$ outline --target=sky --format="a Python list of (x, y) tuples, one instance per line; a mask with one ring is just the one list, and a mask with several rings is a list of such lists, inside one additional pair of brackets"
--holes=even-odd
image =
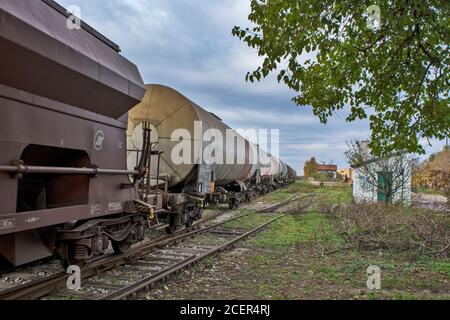
[[(224, 0), (220, 1), (200, 0), (56, 0), (66, 8), (73, 5), (80, 7), (82, 19), (121, 47), (122, 54), (138, 66), (145, 83), (155, 83), (170, 86), (207, 110), (216, 114), (227, 124), (234, 129), (280, 129), (280, 158), (303, 175), (303, 163), (313, 156), (320, 162), (333, 163), (343, 168), (348, 166), (344, 154), (347, 147), (346, 142), (356, 139), (367, 139), (370, 135), (368, 122), (362, 120), (346, 124), (346, 111), (338, 111), (325, 126), (313, 114), (310, 106), (296, 106), (291, 100), (296, 94), (277, 82), (273, 75), (259, 83), (246, 83), (245, 78), (248, 71), (252, 71), (258, 67), (261, 61), (256, 52), (230, 33), (234, 26), (248, 27), (250, 23), (247, 18), (250, 11), (250, 0)], [(432, 147), (426, 146), (427, 155), (439, 150), (444, 146), (444, 142), (434, 141)]]

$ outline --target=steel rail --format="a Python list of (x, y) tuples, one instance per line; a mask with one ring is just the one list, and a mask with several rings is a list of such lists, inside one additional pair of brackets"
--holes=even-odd
[[(129, 252), (121, 254), (115, 254), (97, 259), (82, 269), (82, 279), (86, 279), (114, 268), (123, 264), (132, 262), (153, 249), (163, 247), (173, 243), (174, 244), (198, 234), (204, 233), (212, 229), (223, 225), (229, 222), (237, 220), (252, 214), (262, 213), (269, 208), (274, 210), (296, 200), (298, 193), (290, 198), (274, 205), (237, 216), (227, 220), (202, 228), (185, 233), (174, 237), (170, 237), (136, 247), (131, 249)], [(40, 279), (38, 279), (22, 285), (1, 291), (0, 292), (0, 300), (31, 300), (38, 299), (51, 293), (52, 292), (64, 287), (69, 274), (62, 272)], [(198, 223), (201, 224), (211, 220), (219, 216), (220, 214), (211, 219)]]
[(260, 231), (269, 225), (286, 216), (288, 214), (283, 214), (247, 232), (231, 240), (226, 243), (203, 254), (190, 256), (186, 259), (150, 276), (143, 279), (133, 284), (118, 290), (99, 299), (100, 300), (122, 300), (134, 295), (143, 290), (148, 290), (156, 283), (182, 270), (211, 256), (219, 253), (227, 249), (237, 243)]

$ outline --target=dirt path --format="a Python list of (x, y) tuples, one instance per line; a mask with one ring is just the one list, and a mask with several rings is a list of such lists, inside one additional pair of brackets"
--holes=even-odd
[(418, 207), (422, 208), (435, 210), (439, 211), (443, 211), (450, 212), (449, 206), (447, 204), (447, 199), (445, 196), (439, 195), (433, 195), (421, 193), (412, 193), (412, 205)]

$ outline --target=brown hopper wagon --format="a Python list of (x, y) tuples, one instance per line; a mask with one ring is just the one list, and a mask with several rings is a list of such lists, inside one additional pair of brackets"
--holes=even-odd
[[(136, 197), (133, 188), (120, 187), (130, 183), (128, 175), (138, 173), (126, 171), (126, 144), (127, 112), (140, 101), (146, 91), (137, 67), (119, 54), (119, 47), (83, 23), (81, 30), (67, 29), (67, 17), (64, 10), (52, 1), (0, 0), (0, 45), (2, 53), (0, 60), (0, 187), (0, 254), (14, 265), (19, 265), (52, 255), (57, 238), (62, 245), (60, 249), (65, 257), (82, 258), (93, 252), (102, 251), (105, 234), (95, 232), (95, 227), (104, 226), (104, 232), (111, 232), (110, 238), (121, 241), (128, 236), (132, 225), (139, 229), (140, 220), (131, 222), (132, 218), (126, 215), (136, 213), (132, 200)], [(107, 221), (112, 226), (105, 226), (104, 218), (117, 214), (116, 221)], [(71, 221), (90, 221), (86, 223), (78, 223), (73, 230)]]

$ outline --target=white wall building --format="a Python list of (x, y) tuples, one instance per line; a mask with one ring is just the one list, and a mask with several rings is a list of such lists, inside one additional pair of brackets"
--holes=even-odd
[(407, 154), (402, 154), (384, 158), (373, 158), (367, 157), (368, 160), (354, 167), (353, 195), (355, 203), (364, 202), (384, 202), (396, 204), (410, 205), (411, 201), (411, 156)]

